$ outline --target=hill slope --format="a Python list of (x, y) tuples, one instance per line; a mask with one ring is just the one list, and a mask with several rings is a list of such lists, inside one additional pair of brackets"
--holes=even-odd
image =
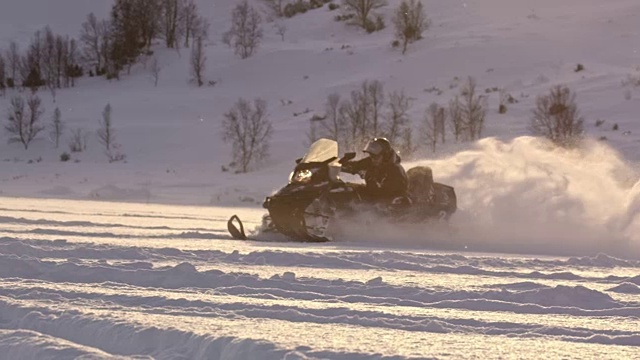
[[(333, 19), (340, 10), (317, 9), (282, 21), (288, 28), (283, 42), (271, 23), (264, 23), (265, 38), (256, 55), (241, 61), (219, 38), (228, 28), (234, 1), (221, 0), (214, 3), (199, 1), (201, 12), (211, 20), (211, 40), (208, 45), (206, 79), (216, 81), (216, 85), (197, 88), (188, 82), (189, 49), (167, 50), (160, 43), (154, 48), (163, 68), (156, 88), (147, 69), (139, 63), (118, 82), (84, 77), (75, 88), (58, 91), (55, 105), (47, 92), (41, 93), (46, 109), (44, 119), (49, 122), (54, 108), (59, 106), (69, 129), (81, 128), (90, 133), (88, 151), (72, 155), (77, 162), (61, 163), (58, 156), (67, 148), (55, 149), (43, 136), (26, 151), (18, 144), (0, 143), (2, 163), (2, 195), (121, 198), (137, 201), (232, 204), (245, 192), (256, 201), (284, 181), (294, 158), (304, 151), (310, 116), (322, 113), (326, 96), (334, 91), (346, 96), (364, 80), (382, 80), (386, 91), (403, 90), (414, 99), (411, 115), (416, 123), (428, 105), (435, 101), (443, 105), (459, 91), (456, 78), (476, 77), (480, 89), (500, 87), (519, 100), (503, 116), (497, 113), (499, 93), (488, 93), (489, 110), (484, 135), (505, 143), (527, 134), (530, 115), (536, 96), (545, 93), (553, 84), (566, 84), (576, 91), (589, 135), (607, 138), (607, 144), (620, 153), (627, 163), (640, 161), (640, 138), (636, 118), (640, 100), (639, 89), (621, 84), (629, 76), (639, 76), (637, 47), (639, 3), (628, 0), (609, 1), (606, 6), (597, 0), (563, 2), (537, 1), (534, 8), (524, 0), (480, 0), (461, 2), (424, 1), (432, 25), (423, 40), (411, 45), (405, 56), (390, 46), (394, 34), (389, 20), (398, 0), (379, 10), (387, 20), (387, 28), (372, 35)], [(219, 125), (223, 116), (239, 97), (267, 99), (270, 117), (275, 127), (270, 159), (258, 170), (246, 175), (234, 175), (220, 170), (230, 159), (229, 145), (222, 142)], [(5, 47), (7, 38), (27, 42), (31, 32), (49, 23), (55, 32), (77, 34), (87, 12), (93, 11), (100, 17), (108, 15), (108, 8), (103, 4), (94, 7), (77, 0), (65, 0), (65, 8), (74, 10), (65, 14), (52, 10), (46, 18), (31, 17), (25, 7), (45, 3), (32, 0), (28, 3), (13, 1), (0, 20)], [(108, 164), (94, 134), (103, 108), (109, 102), (113, 108), (113, 122), (128, 163)], [(440, 158), (477, 145), (470, 143), (455, 144), (451, 142), (434, 155), (423, 149), (422, 158)], [(437, 172), (447, 173), (446, 162), (433, 164)], [(445, 180), (462, 187), (466, 179), (453, 177)], [(6, 109), (11, 92), (0, 100), (0, 107)], [(577, 63), (585, 65), (585, 71), (574, 72)], [(594, 125), (598, 118), (606, 121), (599, 128)], [(613, 124), (619, 124), (619, 131), (611, 131)], [(424, 90), (435, 87), (441, 94)], [(294, 116), (308, 109), (308, 114)]]

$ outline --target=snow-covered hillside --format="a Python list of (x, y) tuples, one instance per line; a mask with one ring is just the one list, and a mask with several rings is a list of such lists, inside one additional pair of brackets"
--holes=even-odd
[[(17, 144), (0, 143), (0, 153), (3, 161), (2, 194), (28, 196), (54, 192), (64, 197), (87, 198), (93, 191), (108, 186), (129, 190), (147, 188), (148, 201), (208, 204), (234, 204), (238, 197), (224, 195), (241, 189), (260, 199), (285, 179), (294, 158), (304, 151), (310, 116), (322, 113), (327, 94), (334, 92), (346, 96), (364, 80), (381, 80), (386, 91), (403, 90), (414, 99), (411, 115), (416, 123), (431, 102), (446, 104), (458, 91), (455, 78), (476, 77), (479, 89), (501, 87), (519, 101), (504, 114), (498, 114), (498, 92), (489, 93), (489, 112), (484, 135), (506, 143), (529, 133), (527, 129), (536, 96), (547, 93), (553, 84), (566, 84), (576, 91), (588, 133), (594, 138), (607, 137), (606, 145), (621, 153), (622, 159), (633, 166), (640, 158), (640, 137), (636, 128), (640, 89), (621, 85), (630, 76), (640, 75), (636, 39), (639, 29), (636, 21), (640, 8), (634, 1), (612, 1), (605, 6), (597, 0), (564, 3), (537, 1), (534, 9), (527, 1), (480, 0), (461, 2), (425, 1), (425, 6), (432, 23), (423, 40), (411, 45), (406, 56), (390, 46), (394, 31), (389, 19), (387, 29), (371, 34), (332, 19), (340, 10), (317, 9), (284, 20), (287, 30), (283, 42), (271, 23), (264, 23), (265, 38), (256, 55), (241, 61), (219, 38), (228, 29), (233, 0), (200, 1), (201, 12), (211, 20), (210, 41), (207, 47), (206, 79), (218, 82), (200, 89), (189, 83), (189, 50), (174, 51), (163, 48), (161, 41), (154, 49), (162, 67), (158, 87), (154, 87), (150, 73), (140, 64), (118, 82), (84, 77), (75, 88), (58, 91), (55, 105), (47, 91), (42, 91), (47, 122), (58, 106), (69, 129), (96, 130), (105, 104), (111, 103), (117, 139), (127, 157), (127, 164), (109, 164), (93, 132), (86, 152), (72, 155), (77, 162), (62, 164), (58, 159), (67, 146), (55, 150), (45, 135), (26, 151)], [(224, 115), (239, 98), (265, 98), (274, 128), (270, 159), (257, 171), (240, 177), (221, 172), (221, 166), (230, 162), (230, 146), (221, 141), (220, 124)], [(67, 13), (41, 19), (27, 16), (37, 1), (10, 1), (2, 15), (2, 49), (13, 39), (27, 45), (32, 32), (49, 24), (55, 32), (77, 36), (87, 11), (92, 11), (100, 18), (109, 15), (106, 4), (91, 7), (84, 1), (63, 0)], [(473, 143), (455, 144), (451, 142), (434, 155), (424, 148), (421, 158), (442, 158), (462, 148), (474, 147)], [(379, 11), (389, 18), (398, 1), (393, 1)], [(1, 108), (7, 108), (11, 92), (0, 100)], [(462, 184), (470, 179), (455, 178), (452, 185)], [(574, 72), (577, 63), (584, 64), (585, 71)], [(604, 120), (604, 124), (596, 128), (596, 120)], [(614, 124), (619, 124), (619, 131), (611, 130)], [(628, 89), (632, 99), (624, 99)], [(442, 92), (426, 91), (435, 87)], [(307, 114), (294, 116), (309, 109)]]
[[(640, 272), (640, 89), (627, 81), (640, 78), (640, 3), (636, 0), (488, 0), (448, 1), (422, 0), (432, 24), (420, 41), (410, 45), (406, 54), (392, 48), (393, 30), (390, 17), (399, 1), (377, 10), (385, 16), (387, 29), (371, 34), (333, 20), (340, 10), (316, 9), (281, 21), (287, 28), (283, 41), (272, 23), (263, 23), (265, 38), (255, 55), (241, 61), (220, 38), (229, 26), (234, 0), (198, 0), (199, 12), (211, 22), (204, 87), (189, 83), (189, 49), (169, 50), (160, 41), (152, 48), (162, 68), (157, 88), (147, 65), (137, 64), (119, 80), (83, 77), (74, 88), (58, 90), (54, 101), (49, 91), (40, 91), (47, 123), (58, 106), (68, 129), (82, 129), (89, 134), (87, 151), (72, 154), (71, 162), (59, 161), (71, 134), (67, 132), (58, 150), (44, 133), (28, 149), (0, 138), (0, 359), (135, 358), (235, 359), (576, 358), (637, 358)], [(421, 226), (396, 231), (379, 224), (336, 243), (311, 245), (276, 242), (242, 242), (229, 240), (225, 220), (237, 212), (251, 231), (260, 223), (262, 198), (285, 183), (295, 161), (306, 150), (310, 116), (323, 114), (326, 97), (334, 91), (345, 97), (365, 80), (381, 80), (386, 92), (401, 90), (414, 99), (410, 114), (416, 122), (432, 101), (444, 105), (460, 91), (459, 80), (472, 75), (489, 101), (486, 128), (480, 141), (456, 143), (451, 138), (434, 153), (424, 147), (404, 166), (430, 165), (436, 180), (456, 187), (459, 209), (445, 233)], [(24, 50), (35, 31), (49, 25), (55, 33), (77, 36), (87, 13), (108, 17), (111, 1), (59, 0), (5, 0), (0, 7), (0, 51), (16, 40)], [(265, 98), (274, 128), (270, 158), (246, 175), (222, 170), (231, 161), (230, 146), (221, 140), (221, 118), (239, 98)], [(579, 150), (564, 151), (530, 136), (529, 123), (536, 98), (558, 83), (574, 89), (589, 138)], [(95, 134), (106, 103), (111, 105), (116, 136), (127, 161), (109, 163)], [(505, 114), (498, 114), (499, 94), (493, 88), (503, 88), (517, 100)], [(0, 121), (4, 124), (12, 90), (0, 98)]]

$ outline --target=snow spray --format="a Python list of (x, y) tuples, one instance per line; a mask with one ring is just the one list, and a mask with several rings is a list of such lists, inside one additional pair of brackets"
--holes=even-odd
[(370, 222), (373, 235), (359, 236), (357, 241), (376, 242), (401, 245), (423, 245), (439, 248), (478, 251), (530, 253), (554, 255), (587, 255), (602, 252), (612, 255), (640, 257), (640, 176), (617, 152), (605, 143), (588, 140), (578, 149), (561, 149), (543, 139), (531, 137), (518, 137), (507, 143), (494, 138), (486, 138), (475, 143), (472, 149), (461, 151), (446, 158), (413, 161), (404, 164), (407, 169), (421, 164), (433, 168), (434, 180), (454, 187), (458, 198), (458, 210), (451, 219), (448, 227), (433, 227), (428, 225), (402, 226), (399, 233), (397, 226), (382, 225), (378, 222)]

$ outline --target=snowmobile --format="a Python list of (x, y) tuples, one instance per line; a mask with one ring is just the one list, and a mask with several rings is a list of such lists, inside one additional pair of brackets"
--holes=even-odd
[[(361, 193), (364, 184), (344, 182), (340, 177), (341, 165), (356, 157), (356, 152), (345, 153), (342, 158), (338, 158), (338, 145), (336, 141), (323, 138), (314, 142), (303, 157), (296, 160), (295, 168), (290, 174), (288, 184), (273, 194), (264, 198), (263, 207), (269, 212), (263, 216), (261, 232), (278, 232), (296, 241), (317, 242), (333, 241), (334, 234), (339, 232), (340, 223), (348, 223), (350, 219), (356, 219), (358, 214), (364, 211), (373, 211), (387, 217), (393, 224), (420, 223), (431, 221), (447, 221), (457, 208), (456, 194), (453, 187), (433, 181), (432, 171), (429, 167), (423, 166), (413, 167), (407, 171), (409, 186), (408, 199), (397, 199), (386, 208), (374, 207), (363, 200)], [(234, 239), (248, 240), (242, 223), (237, 215), (233, 215), (227, 222), (228, 231)]]

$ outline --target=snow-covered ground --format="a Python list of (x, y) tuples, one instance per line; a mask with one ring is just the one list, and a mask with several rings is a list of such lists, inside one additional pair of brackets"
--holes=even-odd
[[(390, 358), (529, 358), (636, 359), (640, 342), (638, 325), (640, 282), (638, 260), (622, 260), (606, 255), (575, 257), (518, 256), (464, 252), (439, 252), (399, 246), (374, 247), (366, 243), (306, 244), (232, 241), (224, 231), (227, 209), (51, 200), (4, 199), (0, 211), (2, 226), (0, 233), (0, 320), (0, 357), (16, 359), (71, 358), (82, 355), (105, 359), (116, 355), (168, 359), (283, 359), (325, 358), (334, 359)], [(258, 215), (247, 210), (240, 215), (247, 218)]]
[[(286, 20), (285, 41), (265, 22), (265, 40), (255, 56), (241, 61), (219, 38), (228, 27), (233, 0), (198, 1), (199, 7), (212, 23), (206, 77), (217, 85), (198, 88), (188, 83), (189, 49), (167, 50), (160, 43), (153, 49), (163, 68), (156, 88), (148, 70), (139, 64), (119, 81), (83, 77), (76, 88), (58, 90), (55, 104), (49, 92), (41, 91), (47, 122), (58, 106), (69, 129), (81, 128), (90, 134), (88, 149), (60, 163), (70, 132), (57, 150), (44, 135), (28, 148), (0, 141), (0, 359), (111, 358), (205, 359), (522, 358), (634, 359), (640, 351), (640, 129), (640, 89), (627, 81), (640, 78), (640, 3), (636, 0), (537, 0), (423, 1), (433, 24), (423, 40), (411, 45), (404, 56), (389, 46), (394, 34), (389, 18), (398, 0), (383, 8), (388, 28), (370, 35), (332, 19), (338, 12), (320, 8)], [(386, 91), (402, 90), (415, 99), (411, 114), (417, 120), (433, 100), (443, 105), (459, 91), (458, 80), (474, 75), (480, 89), (502, 87), (519, 101), (498, 115), (498, 92), (490, 92), (485, 137), (479, 142), (455, 144), (450, 140), (434, 154), (424, 149), (404, 166), (431, 165), (436, 180), (455, 187), (460, 207), (446, 232), (418, 226), (398, 232), (380, 225), (329, 244), (234, 241), (228, 236), (225, 221), (237, 213), (251, 231), (260, 223), (262, 198), (285, 183), (294, 160), (304, 152), (310, 116), (322, 113), (327, 94), (338, 92), (345, 97), (364, 80), (382, 80)], [(230, 146), (222, 142), (219, 127), (223, 114), (241, 97), (267, 99), (274, 132), (270, 158), (257, 169), (241, 176), (220, 169), (230, 161)], [(76, 36), (87, 12), (108, 16), (109, 1), (55, 0), (64, 11), (43, 0), (5, 0), (0, 7), (0, 50), (15, 39), (25, 49), (33, 32), (49, 24), (54, 32)], [(529, 136), (528, 125), (535, 99), (555, 84), (565, 84), (574, 89), (590, 140), (579, 150), (565, 152)], [(128, 161), (109, 164), (94, 134), (105, 104), (111, 103), (116, 136)], [(0, 98), (3, 115), (13, 91)], [(586, 70), (573, 71), (579, 62)]]

